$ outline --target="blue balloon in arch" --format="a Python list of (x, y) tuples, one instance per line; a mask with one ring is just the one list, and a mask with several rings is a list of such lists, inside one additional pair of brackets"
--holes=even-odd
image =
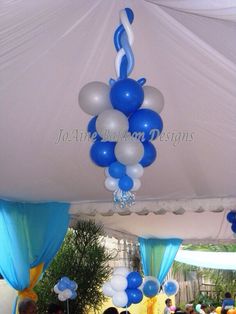
[(120, 178), (124, 176), (125, 176), (126, 172), (126, 166), (117, 161), (113, 163), (109, 166), (109, 167), (108, 171), (111, 177), (116, 178)]
[(153, 280), (149, 280), (145, 282), (143, 288), (143, 292), (145, 296), (150, 298), (155, 296), (155, 294), (156, 296), (159, 290), (159, 287), (157, 282)]
[(157, 155), (156, 149), (152, 143), (150, 142), (143, 142), (144, 150), (144, 154), (142, 159), (139, 163), (144, 167), (150, 166), (155, 160)]
[(143, 292), (142, 294), (141, 290), (137, 289), (129, 289), (129, 288), (125, 290), (128, 297), (128, 303), (130, 303), (137, 304), (141, 302), (143, 298)]
[(137, 272), (132, 272), (128, 274), (127, 278), (128, 284), (128, 288), (130, 289), (134, 289), (139, 287), (142, 283), (142, 279), (141, 275)]
[(232, 223), (236, 222), (236, 212), (235, 211), (231, 211), (227, 214), (227, 218), (228, 222)]
[(119, 179), (118, 185), (121, 190), (124, 191), (129, 191), (131, 190), (133, 186), (133, 181), (131, 177), (130, 179), (130, 177), (126, 175), (124, 176), (123, 177)]
[(116, 158), (114, 152), (115, 144), (117, 143), (109, 142), (102, 142), (98, 141), (94, 143), (93, 144), (90, 151), (90, 156), (93, 162), (98, 166), (102, 167), (106, 167), (110, 166), (110, 164), (116, 161)]
[(144, 141), (155, 140), (161, 133), (163, 129), (163, 123), (161, 118), (159, 114), (154, 111), (150, 109), (140, 109), (130, 116), (129, 121), (129, 130), (132, 134), (135, 132), (144, 134)]
[(92, 139), (93, 140), (95, 141), (103, 139), (98, 135), (96, 128), (96, 124), (97, 116), (94, 117), (90, 120), (88, 124), (87, 131)]
[(236, 232), (236, 222), (234, 222), (231, 227), (231, 229), (235, 234)]
[(113, 107), (118, 110), (121, 111), (127, 115), (132, 113), (136, 111), (141, 105), (143, 101), (144, 97), (144, 94), (142, 86), (136, 81), (132, 79), (128, 78), (120, 80), (119, 80), (115, 82), (111, 88), (110, 95), (110, 99)]

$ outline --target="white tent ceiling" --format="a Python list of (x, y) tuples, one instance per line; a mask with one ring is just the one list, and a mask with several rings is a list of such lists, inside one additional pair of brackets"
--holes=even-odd
[[(115, 76), (114, 63), (116, 53), (112, 41), (114, 31), (118, 24), (119, 11), (125, 7), (133, 8), (135, 16), (133, 30), (135, 35), (134, 52), (136, 63), (132, 78), (146, 77), (149, 85), (156, 86), (165, 96), (165, 107), (162, 114), (166, 138), (154, 142), (159, 154), (156, 163), (145, 169), (141, 189), (137, 194), (137, 202), (131, 212), (139, 212), (139, 215), (94, 216), (98, 220), (102, 220), (106, 227), (135, 235), (167, 236), (172, 235), (181, 236), (186, 239), (213, 240), (233, 240), (233, 236), (225, 217), (227, 210), (236, 208), (236, 86), (236, 1), (184, 0), (123, 1), (111, 0), (53, 0), (32, 1), (28, 0), (2, 0), (0, 6), (0, 31), (1, 37), (0, 60), (0, 136), (1, 149), (0, 160), (0, 194), (1, 198), (31, 201), (59, 200), (73, 202), (72, 211), (74, 216), (82, 213), (101, 212), (106, 215), (115, 211), (111, 204), (112, 194), (104, 189), (104, 171), (91, 163), (89, 156), (90, 142), (77, 140), (74, 135), (85, 130), (90, 117), (83, 113), (78, 105), (78, 92), (83, 85), (90, 81), (106, 81)], [(164, 212), (193, 212), (182, 215), (157, 215)], [(60, 130), (65, 134), (64, 141), (57, 142)], [(170, 232), (164, 231), (170, 220), (173, 224)], [(192, 226), (188, 232), (178, 232), (187, 226)], [(173, 140), (167, 140), (167, 132), (173, 135)], [(194, 211), (205, 212), (200, 215)], [(202, 228), (209, 231), (202, 233)], [(155, 213), (146, 215), (150, 211)]]

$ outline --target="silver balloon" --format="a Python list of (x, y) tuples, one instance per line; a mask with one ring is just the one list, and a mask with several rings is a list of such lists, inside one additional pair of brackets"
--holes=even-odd
[(162, 93), (157, 89), (155, 87), (149, 86), (145, 86), (143, 87), (144, 93), (144, 100), (142, 106), (142, 108), (146, 108), (151, 109), (157, 112), (157, 113), (161, 113), (164, 107), (164, 97)]
[(110, 102), (110, 87), (106, 84), (102, 82), (95, 81), (89, 83), (82, 87), (79, 94), (79, 104), (82, 110), (88, 114), (93, 115), (97, 115), (104, 111), (104, 110), (112, 108), (112, 106)]
[(121, 112), (117, 110), (111, 109), (107, 110), (106, 110), (100, 114), (99, 115), (96, 120), (96, 129), (98, 133), (104, 140), (109, 141), (117, 141), (124, 137), (124, 135), (128, 132), (129, 124), (127, 117)]
[(110, 191), (114, 191), (118, 189), (118, 180), (114, 178), (110, 177), (107, 177), (105, 181), (105, 185), (106, 189)]
[(141, 181), (138, 179), (133, 179), (133, 186), (131, 190), (132, 191), (136, 191), (140, 189), (141, 185)]
[(123, 164), (126, 165), (130, 165), (137, 164), (142, 158), (144, 153), (144, 149), (143, 145), (140, 141), (132, 139), (131, 140), (127, 140), (118, 142), (115, 147), (115, 155), (118, 161)]
[(140, 164), (134, 164), (136, 165), (127, 166), (126, 171), (127, 175), (134, 179), (137, 178), (143, 177), (142, 176), (144, 172), (143, 166)]

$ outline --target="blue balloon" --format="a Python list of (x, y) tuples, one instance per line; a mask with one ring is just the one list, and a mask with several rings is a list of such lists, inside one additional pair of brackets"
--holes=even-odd
[(128, 297), (128, 302), (131, 303), (137, 304), (141, 302), (143, 298), (143, 294), (142, 294), (141, 290), (137, 289), (127, 289), (125, 290)]
[(130, 179), (130, 177), (126, 175), (124, 176), (123, 177), (119, 179), (119, 181), (118, 185), (120, 189), (124, 191), (128, 191), (132, 189), (133, 185), (133, 181), (131, 177)]
[(129, 132), (131, 132), (131, 134), (136, 133), (143, 134), (143, 140), (146, 141), (153, 140), (157, 138), (161, 133), (163, 128), (163, 123), (161, 118), (159, 114), (154, 111), (150, 109), (139, 109), (129, 117)]
[(168, 281), (164, 284), (163, 289), (164, 293), (169, 296), (174, 295), (178, 292), (178, 288), (177, 284), (173, 281)]
[(145, 282), (143, 288), (143, 293), (145, 296), (150, 298), (155, 296), (156, 295), (157, 295), (159, 288), (158, 283), (156, 281), (152, 280), (149, 280)]
[(236, 212), (234, 211), (230, 211), (227, 215), (227, 220), (231, 223), (232, 223), (236, 222)]
[(96, 128), (96, 124), (97, 116), (94, 117), (90, 120), (88, 124), (87, 131), (89, 134), (89, 135), (92, 139), (93, 140), (95, 141), (103, 139), (98, 135)]
[(70, 281), (70, 283), (69, 287), (71, 290), (75, 290), (77, 286), (76, 282), (74, 281)]
[(111, 142), (102, 142), (98, 141), (94, 143), (93, 144), (90, 151), (90, 156), (93, 162), (97, 165), (102, 167), (106, 167), (110, 166), (110, 164), (116, 161), (116, 158), (114, 153), (115, 143)]
[(154, 145), (150, 142), (143, 142), (144, 150), (144, 154), (142, 159), (139, 163), (144, 167), (150, 166), (155, 160), (157, 155), (156, 149), (155, 149)]
[(231, 227), (231, 229), (235, 234), (236, 232), (236, 222), (234, 222)]
[(111, 177), (115, 178), (119, 178), (123, 177), (126, 173), (126, 166), (117, 161), (117, 162), (112, 163), (109, 167), (108, 171)]
[(114, 108), (126, 114), (130, 114), (137, 110), (141, 105), (143, 101), (144, 97), (144, 93), (141, 85), (136, 81), (132, 79), (128, 78), (126, 79), (118, 80), (111, 88), (110, 95), (110, 99), (112, 104)]
[(63, 291), (68, 288), (67, 283), (66, 283), (63, 281), (59, 281), (58, 285), (57, 283), (58, 290)]
[(72, 296), (69, 298), (73, 300), (76, 299), (77, 295), (77, 294), (74, 290), (72, 293)]
[(130, 273), (129, 273), (127, 277), (128, 285), (128, 289), (134, 289), (139, 287), (142, 283), (142, 279), (141, 275), (137, 272), (132, 272)]

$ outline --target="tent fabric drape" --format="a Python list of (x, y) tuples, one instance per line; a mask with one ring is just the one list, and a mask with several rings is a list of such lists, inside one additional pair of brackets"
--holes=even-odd
[[(42, 271), (46, 269), (58, 250), (63, 240), (69, 224), (69, 204), (63, 203), (45, 203), (35, 204), (11, 202), (0, 200), (0, 237), (1, 241), (0, 252), (0, 272), (4, 278), (14, 289), (18, 290), (21, 295), (23, 291), (31, 286), (33, 287), (37, 281)], [(35, 271), (32, 269), (36, 267)], [(42, 265), (37, 268), (40, 264)]]
[(168, 239), (149, 239), (139, 238), (140, 250), (144, 274), (146, 276), (152, 276), (157, 277), (161, 285), (162, 284), (173, 262), (177, 252), (183, 240), (174, 238)]
[(236, 270), (236, 252), (211, 252), (197, 251), (183, 250), (179, 250), (175, 258), (176, 261), (183, 263), (188, 264), (199, 267), (203, 267), (216, 269), (235, 270)]

